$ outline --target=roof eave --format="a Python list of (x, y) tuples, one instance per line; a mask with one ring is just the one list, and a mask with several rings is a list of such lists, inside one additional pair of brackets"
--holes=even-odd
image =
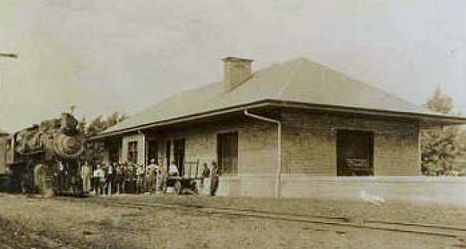
[(194, 114), (172, 118), (172, 119), (163, 120), (155, 122), (140, 125), (129, 128), (107, 132), (103, 132), (97, 135), (91, 137), (90, 140), (97, 140), (106, 138), (112, 136), (122, 135), (127, 133), (136, 132), (141, 130), (160, 126), (164, 126), (182, 122), (185, 122), (205, 118), (213, 116), (225, 114), (250, 108), (258, 108), (270, 105), (267, 100), (263, 100), (245, 104), (239, 105), (231, 107), (213, 110), (201, 113)]
[(285, 107), (317, 110), (337, 112), (342, 112), (358, 114), (367, 115), (386, 116), (390, 117), (399, 118), (416, 119), (421, 121), (438, 123), (444, 125), (466, 125), (466, 117), (444, 115), (440, 114), (427, 113), (409, 112), (396, 111), (388, 110), (380, 110), (364, 108), (350, 107), (331, 105), (327, 105), (317, 104), (298, 102), (278, 100), (272, 100), (272, 105), (281, 107)]
[(169, 125), (177, 123), (190, 121), (233, 112), (240, 111), (245, 109), (258, 108), (268, 106), (285, 107), (303, 109), (317, 110), (333, 112), (342, 112), (373, 116), (384, 116), (398, 118), (417, 120), (426, 123), (430, 123), (438, 125), (462, 125), (466, 124), (466, 117), (451, 116), (423, 113), (405, 112), (385, 110), (378, 110), (362, 108), (339, 106), (317, 104), (297, 102), (269, 99), (263, 100), (231, 107), (213, 110), (206, 112), (177, 117), (170, 119), (144, 124), (124, 129), (101, 133), (90, 138), (92, 140), (98, 140), (107, 138), (111, 136), (117, 136), (150, 128)]

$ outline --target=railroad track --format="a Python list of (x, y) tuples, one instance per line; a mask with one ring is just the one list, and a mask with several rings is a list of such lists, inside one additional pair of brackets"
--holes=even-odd
[[(463, 239), (466, 235), (466, 227), (460, 227), (437, 224), (411, 223), (407, 222), (396, 222), (370, 219), (353, 221), (347, 217), (337, 216), (311, 215), (306, 215), (296, 214), (266, 210), (262, 210), (246, 208), (239, 208), (201, 205), (197, 204), (153, 202), (134, 200), (130, 201), (113, 198), (91, 198), (84, 201), (108, 206), (141, 209), (173, 209), (191, 212), (195, 212), (213, 215), (219, 215), (229, 217), (233, 216), (284, 221), (289, 222), (299, 223), (318, 224), (351, 228), (394, 232), (430, 236), (434, 236)], [(74, 201), (82, 201), (82, 199), (59, 198)]]

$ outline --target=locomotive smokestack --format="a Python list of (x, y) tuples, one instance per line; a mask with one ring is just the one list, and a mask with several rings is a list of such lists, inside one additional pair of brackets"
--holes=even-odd
[(69, 113), (63, 113), (61, 114), (60, 123), (60, 128), (68, 131), (75, 130), (78, 124), (78, 122), (74, 116), (73, 116)]

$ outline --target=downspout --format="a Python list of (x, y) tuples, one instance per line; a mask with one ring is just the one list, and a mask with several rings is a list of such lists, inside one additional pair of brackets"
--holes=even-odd
[(275, 192), (275, 196), (276, 198), (280, 198), (281, 192), (281, 185), (282, 163), (282, 154), (281, 150), (282, 138), (282, 125), (281, 121), (262, 116), (256, 114), (250, 113), (249, 113), (247, 109), (244, 110), (244, 115), (249, 117), (268, 122), (272, 123), (277, 124), (277, 164), (276, 173)]

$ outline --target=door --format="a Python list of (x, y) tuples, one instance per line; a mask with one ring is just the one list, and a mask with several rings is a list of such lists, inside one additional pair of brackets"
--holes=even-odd
[(120, 162), (120, 150), (121, 142), (113, 142), (108, 144), (108, 148), (109, 162), (111, 163), (118, 162), (116, 163)]
[(184, 175), (184, 171), (185, 151), (185, 144), (186, 140), (184, 139), (176, 139), (178, 140), (174, 140), (174, 159), (175, 163), (178, 167), (181, 177), (182, 176)]
[(337, 176), (366, 176), (373, 175), (373, 162), (374, 140), (374, 134), (371, 132), (347, 130), (338, 130), (337, 135)]
[(150, 140), (148, 143), (148, 155), (149, 163), (151, 159), (155, 159), (157, 165), (158, 163), (159, 165), (159, 160), (158, 151), (159, 153), (158, 145), (158, 141), (154, 140)]
[(230, 133), (223, 133), (217, 135), (217, 153), (218, 159), (219, 173), (223, 174), (238, 175), (238, 132), (232, 132)]

